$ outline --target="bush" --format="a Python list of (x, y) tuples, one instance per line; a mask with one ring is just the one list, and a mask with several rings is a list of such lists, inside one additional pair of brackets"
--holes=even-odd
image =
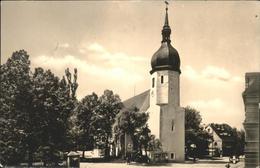
[(133, 157), (133, 161), (140, 163), (149, 163), (150, 160), (149, 157), (143, 155), (139, 153), (136, 153)]

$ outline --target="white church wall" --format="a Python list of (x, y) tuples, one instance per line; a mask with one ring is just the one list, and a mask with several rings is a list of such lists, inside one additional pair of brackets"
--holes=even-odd
[[(160, 119), (160, 106), (156, 105), (157, 99), (157, 73), (153, 73), (151, 76), (151, 81), (150, 98), (150, 106), (147, 111), (148, 111), (149, 114), (148, 125), (150, 129), (152, 134), (155, 135), (156, 138), (159, 138)], [(154, 79), (154, 83), (153, 81)]]
[[(150, 116), (148, 122), (149, 128), (151, 129), (151, 133), (155, 135), (162, 143), (163, 151), (168, 153), (168, 159), (174, 161), (183, 162), (185, 158), (184, 159), (185, 153), (184, 155), (185, 150), (184, 148), (185, 144), (184, 125), (184, 109), (179, 106), (180, 98), (179, 85), (179, 73), (174, 71), (165, 70), (161, 71), (154, 72), (151, 76), (150, 106), (148, 110)], [(163, 81), (161, 80), (161, 76), (163, 76)], [(153, 78), (154, 80), (154, 86), (153, 83)]]
[[(160, 139), (162, 144), (163, 150), (164, 151), (168, 153), (169, 160), (170, 160), (181, 162), (185, 160), (184, 156), (185, 148), (184, 150), (185, 142), (185, 134), (184, 129), (185, 131), (184, 118), (184, 109), (182, 108), (171, 105), (166, 105), (168, 106), (163, 106), (161, 112), (161, 122), (160, 135)], [(174, 155), (174, 158), (171, 158), (172, 154)]]
[(155, 74), (156, 84), (157, 85), (156, 89), (157, 95), (156, 104), (159, 105), (168, 104), (168, 98), (169, 100), (168, 93), (169, 84), (168, 79), (168, 71), (159, 71), (154, 73)]

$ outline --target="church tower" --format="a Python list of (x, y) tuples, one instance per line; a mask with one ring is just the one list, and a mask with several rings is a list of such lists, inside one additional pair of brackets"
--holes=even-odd
[(148, 123), (152, 133), (159, 139), (162, 144), (163, 151), (167, 153), (169, 161), (175, 161), (180, 162), (184, 161), (184, 150), (185, 146), (184, 139), (184, 109), (180, 107), (180, 76), (181, 72), (180, 67), (180, 60), (179, 55), (176, 49), (171, 45), (171, 41), (170, 37), (171, 33), (171, 29), (169, 25), (168, 14), (168, 9), (166, 6), (166, 12), (164, 25), (162, 31), (162, 36), (161, 47), (156, 51), (152, 57), (151, 62), (151, 66), (152, 70), (150, 72), (151, 76), (150, 97), (150, 108), (148, 109), (149, 115), (149, 119)]

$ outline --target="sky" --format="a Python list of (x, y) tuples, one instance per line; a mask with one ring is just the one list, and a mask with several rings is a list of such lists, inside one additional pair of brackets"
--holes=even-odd
[[(14, 51), (24, 49), (29, 53), (31, 62), (31, 69), (38, 67), (49, 69), (61, 78), (64, 74), (64, 70), (68, 67), (72, 70), (78, 68), (78, 79), (79, 87), (76, 95), (80, 99), (93, 92), (101, 95), (105, 89), (109, 89), (120, 96), (123, 101), (150, 88), (150, 61), (152, 56), (160, 46), (161, 40), (161, 32), (165, 15), (165, 4), (161, 1), (56, 1), (51, 2), (37, 1), (1, 1), (1, 63), (5, 63)], [(233, 127), (242, 128), (245, 114), (242, 93), (245, 87), (244, 77), (246, 72), (260, 72), (260, 2), (254, 1), (169, 1), (169, 21), (172, 31), (171, 38), (173, 47), (178, 50), (181, 61), (181, 107), (190, 106), (200, 111), (204, 123), (227, 123)]]

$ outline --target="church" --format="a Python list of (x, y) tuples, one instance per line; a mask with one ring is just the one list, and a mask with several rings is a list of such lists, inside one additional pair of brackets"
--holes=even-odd
[[(185, 158), (185, 137), (184, 116), (185, 118), (184, 108), (180, 107), (180, 76), (181, 72), (180, 67), (180, 58), (177, 50), (172, 46), (170, 37), (171, 33), (171, 29), (169, 24), (168, 15), (168, 9), (166, 6), (166, 11), (164, 24), (161, 32), (162, 36), (161, 46), (153, 55), (151, 59), (151, 69), (149, 73), (150, 75), (150, 89), (140, 94), (135, 96), (128, 99), (123, 102), (124, 106), (122, 110), (129, 109), (133, 107), (138, 108), (140, 112), (145, 112), (149, 114), (148, 125), (151, 132), (155, 137), (159, 139), (162, 145), (162, 149), (167, 155), (169, 161), (183, 162)], [(131, 141), (128, 136), (125, 140), (124, 144), (126, 145)]]

